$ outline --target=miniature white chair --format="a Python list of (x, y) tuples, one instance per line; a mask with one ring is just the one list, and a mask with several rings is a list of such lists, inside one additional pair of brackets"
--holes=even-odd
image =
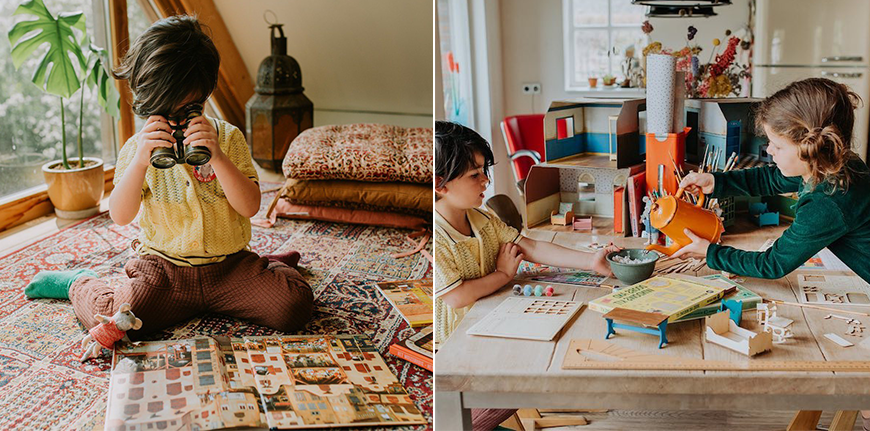
[(768, 320), (770, 316), (770, 304), (766, 303), (758, 303), (756, 307), (756, 313), (757, 313), (756, 317), (758, 325), (766, 326)]
[(773, 342), (777, 344), (785, 343), (786, 339), (793, 337), (794, 335), (791, 330), (790, 327), (794, 320), (776, 316), (769, 318), (764, 330), (767, 332), (771, 332), (773, 337)]

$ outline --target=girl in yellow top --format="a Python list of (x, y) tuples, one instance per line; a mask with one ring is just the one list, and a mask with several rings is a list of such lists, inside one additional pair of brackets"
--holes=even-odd
[(154, 149), (176, 145), (171, 126), (178, 126), (172, 118), (191, 110), (191, 105), (202, 105), (216, 87), (220, 59), (217, 49), (196, 18), (187, 16), (174, 16), (156, 22), (135, 41), (115, 75), (128, 81), (134, 96), (133, 111), (147, 120), (145, 126), (124, 145), (119, 154), (109, 206), (112, 220), (119, 225), (130, 224), (141, 210), (139, 239), (133, 243), (138, 256), (124, 266), (129, 279), (123, 286), (110, 287), (91, 270), (45, 271), (37, 274), (25, 290), (27, 298), (69, 298), (80, 321), (89, 329), (97, 324), (94, 314), (113, 315), (123, 302), (130, 303), (133, 312), (144, 322), (141, 329), (130, 333), (131, 338), (168, 327), (208, 311), (241, 318), (285, 332), (297, 330), (308, 321), (313, 310), (313, 295), (308, 284), (295, 268), (300, 256), (297, 252), (261, 257), (247, 250), (251, 235), (250, 217), (258, 211), (260, 200), (258, 180), (243, 133), (229, 123), (200, 115), (187, 121), (183, 141), (176, 144), (208, 148), (212, 156), (207, 164), (192, 166), (182, 161), (170, 168), (158, 169), (149, 163)]

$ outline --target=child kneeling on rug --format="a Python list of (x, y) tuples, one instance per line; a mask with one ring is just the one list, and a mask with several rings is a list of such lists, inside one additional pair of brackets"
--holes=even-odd
[[(28, 298), (70, 298), (77, 316), (87, 329), (96, 326), (95, 314), (112, 315), (126, 302), (144, 324), (131, 337), (154, 332), (207, 312), (227, 315), (286, 332), (298, 330), (306, 324), (313, 313), (313, 292), (296, 268), (299, 252), (261, 257), (247, 249), (251, 236), (250, 218), (258, 212), (261, 198), (256, 171), (243, 133), (229, 123), (201, 115), (202, 106), (216, 87), (220, 60), (218, 50), (195, 17), (176, 15), (156, 22), (134, 42), (115, 74), (117, 78), (128, 80), (132, 91), (134, 113), (148, 120), (141, 131), (128, 140), (119, 153), (109, 206), (112, 220), (121, 226), (132, 222), (142, 206), (139, 240), (133, 242), (138, 256), (124, 265), (129, 280), (121, 286), (111, 288), (90, 269), (39, 272), (24, 291)], [(210, 161), (195, 167), (180, 159), (176, 165), (161, 170), (151, 165), (152, 151), (174, 147), (173, 126), (179, 130), (188, 119), (182, 145), (209, 149)]]
[[(457, 327), (466, 313), (477, 300), (495, 293), (513, 279), (522, 260), (557, 266), (591, 270), (606, 275), (612, 274), (605, 258), (606, 254), (620, 249), (612, 245), (593, 254), (570, 249), (552, 243), (533, 240), (523, 236), (515, 229), (507, 225), (495, 215), (479, 208), (483, 204), (484, 192), (490, 182), (488, 169), (494, 165), (494, 156), (487, 142), (477, 132), (458, 124), (436, 120), (435, 135), (435, 191), (436, 195), (433, 236), (435, 259), (434, 279), (435, 309), (435, 344), (442, 344)], [(472, 424), (475, 431), (492, 429), (512, 415), (515, 410), (493, 409), (472, 409)]]

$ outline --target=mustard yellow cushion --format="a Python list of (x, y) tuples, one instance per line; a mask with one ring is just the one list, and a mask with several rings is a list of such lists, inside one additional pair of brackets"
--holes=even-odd
[(378, 211), (399, 212), (420, 215), (431, 215), (432, 211), (433, 194), (431, 185), (397, 182), (368, 182), (341, 180), (308, 180), (288, 179), (281, 193), (283, 198), (294, 204), (359, 209)]

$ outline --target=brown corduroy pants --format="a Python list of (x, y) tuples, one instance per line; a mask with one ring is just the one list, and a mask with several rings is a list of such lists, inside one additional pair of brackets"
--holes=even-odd
[(227, 257), (224, 261), (210, 265), (193, 267), (180, 267), (157, 256), (145, 256), (131, 260), (124, 267), (129, 280), (122, 286), (114, 288), (95, 277), (81, 277), (72, 284), (69, 295), (77, 317), (88, 329), (99, 324), (94, 318), (95, 314), (112, 316), (123, 303), (129, 303), (134, 314), (143, 321), (142, 329), (127, 333), (132, 338), (157, 331), (207, 312), (217, 313), (239, 318), (284, 332), (300, 330), (310, 319), (313, 311), (313, 294), (310, 286), (296, 269), (279, 262), (273, 262), (250, 251), (241, 251)]

